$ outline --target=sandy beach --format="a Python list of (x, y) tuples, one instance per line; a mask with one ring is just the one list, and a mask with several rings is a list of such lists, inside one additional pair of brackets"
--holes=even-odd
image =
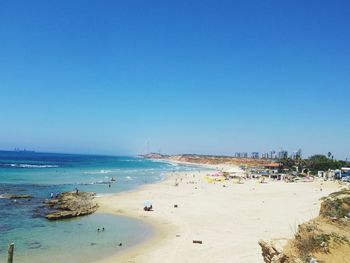
[[(158, 183), (144, 186), (134, 191), (100, 197), (99, 201), (100, 207), (99, 212), (109, 213), (137, 218), (154, 226), (155, 234), (152, 239), (132, 249), (101, 260), (95, 263), (130, 262), (253, 262), (263, 262), (258, 241), (261, 239), (290, 238), (294, 235), (298, 225), (318, 215), (320, 204), (320, 198), (341, 188), (338, 183), (327, 181), (289, 183), (274, 181), (262, 184), (255, 180), (249, 180), (239, 184), (229, 181), (212, 184), (203, 179), (208, 172), (194, 172), (178, 172), (170, 173), (166, 180)], [(153, 211), (143, 211), (143, 203), (146, 199), (153, 202)], [(192, 240), (200, 240), (203, 244), (195, 244)], [(174, 186), (177, 181), (179, 186)]]

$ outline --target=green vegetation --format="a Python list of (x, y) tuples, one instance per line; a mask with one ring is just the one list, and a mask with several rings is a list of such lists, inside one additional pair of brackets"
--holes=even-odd
[(329, 247), (331, 244), (340, 245), (344, 244), (346, 245), (350, 245), (350, 242), (347, 237), (339, 234), (335, 232), (325, 232), (321, 229), (316, 226), (308, 226), (305, 230), (305, 226), (299, 228), (298, 232), (295, 236), (295, 244), (298, 249), (301, 253), (303, 259), (309, 257), (313, 252), (317, 252), (321, 251), (325, 252), (329, 252)]
[(329, 152), (328, 156), (331, 156), (328, 158), (324, 155), (314, 155), (310, 157), (310, 158), (306, 160), (306, 164), (311, 171), (311, 172), (315, 173), (318, 171), (326, 171), (330, 169), (339, 169), (349, 164), (345, 161), (337, 160), (332, 159), (334, 158)]
[(350, 209), (350, 190), (341, 190), (341, 191), (330, 194), (328, 197), (323, 200), (322, 205), (321, 203), (320, 215), (328, 217), (343, 218), (347, 216), (348, 216)]
[(327, 171), (330, 169), (334, 170), (343, 167), (350, 166), (350, 162), (339, 160), (334, 160), (334, 156), (329, 151), (327, 155), (328, 156), (319, 154), (318, 155), (314, 155), (307, 159), (302, 159), (301, 156), (296, 156), (296, 158), (285, 157), (279, 160), (283, 167), (292, 171), (297, 171), (301, 172), (302, 171), (306, 172), (310, 171), (312, 174), (316, 174), (318, 170), (319, 171)]

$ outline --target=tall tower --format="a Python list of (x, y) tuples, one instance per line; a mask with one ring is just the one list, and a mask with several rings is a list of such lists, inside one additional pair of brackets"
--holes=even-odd
[(146, 140), (145, 145), (145, 154), (149, 154), (149, 140)]

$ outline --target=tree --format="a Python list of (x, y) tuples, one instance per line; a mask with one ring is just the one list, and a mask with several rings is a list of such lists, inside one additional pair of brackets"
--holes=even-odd
[[(326, 171), (330, 169), (334, 170), (335, 169), (339, 169), (342, 167), (347, 165), (347, 162), (343, 161), (339, 161), (332, 159), (326, 157), (328, 156), (322, 155), (314, 155), (312, 156), (306, 160), (306, 166), (314, 173), (316, 173), (318, 171)], [(332, 157), (332, 156), (333, 155), (329, 156)]]

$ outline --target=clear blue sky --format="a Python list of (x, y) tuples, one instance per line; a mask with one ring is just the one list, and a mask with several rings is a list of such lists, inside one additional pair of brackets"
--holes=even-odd
[(0, 0), (0, 149), (23, 147), (41, 151), (123, 154), (143, 153), (146, 140), (150, 140), (150, 150), (166, 153), (186, 153), (231, 154), (237, 151), (266, 151), (283, 148), (292, 151), (302, 147), (305, 154), (333, 152), (336, 158), (350, 157), (350, 1), (280, 1), (242, 1), (72, 1), (9, 1)]

